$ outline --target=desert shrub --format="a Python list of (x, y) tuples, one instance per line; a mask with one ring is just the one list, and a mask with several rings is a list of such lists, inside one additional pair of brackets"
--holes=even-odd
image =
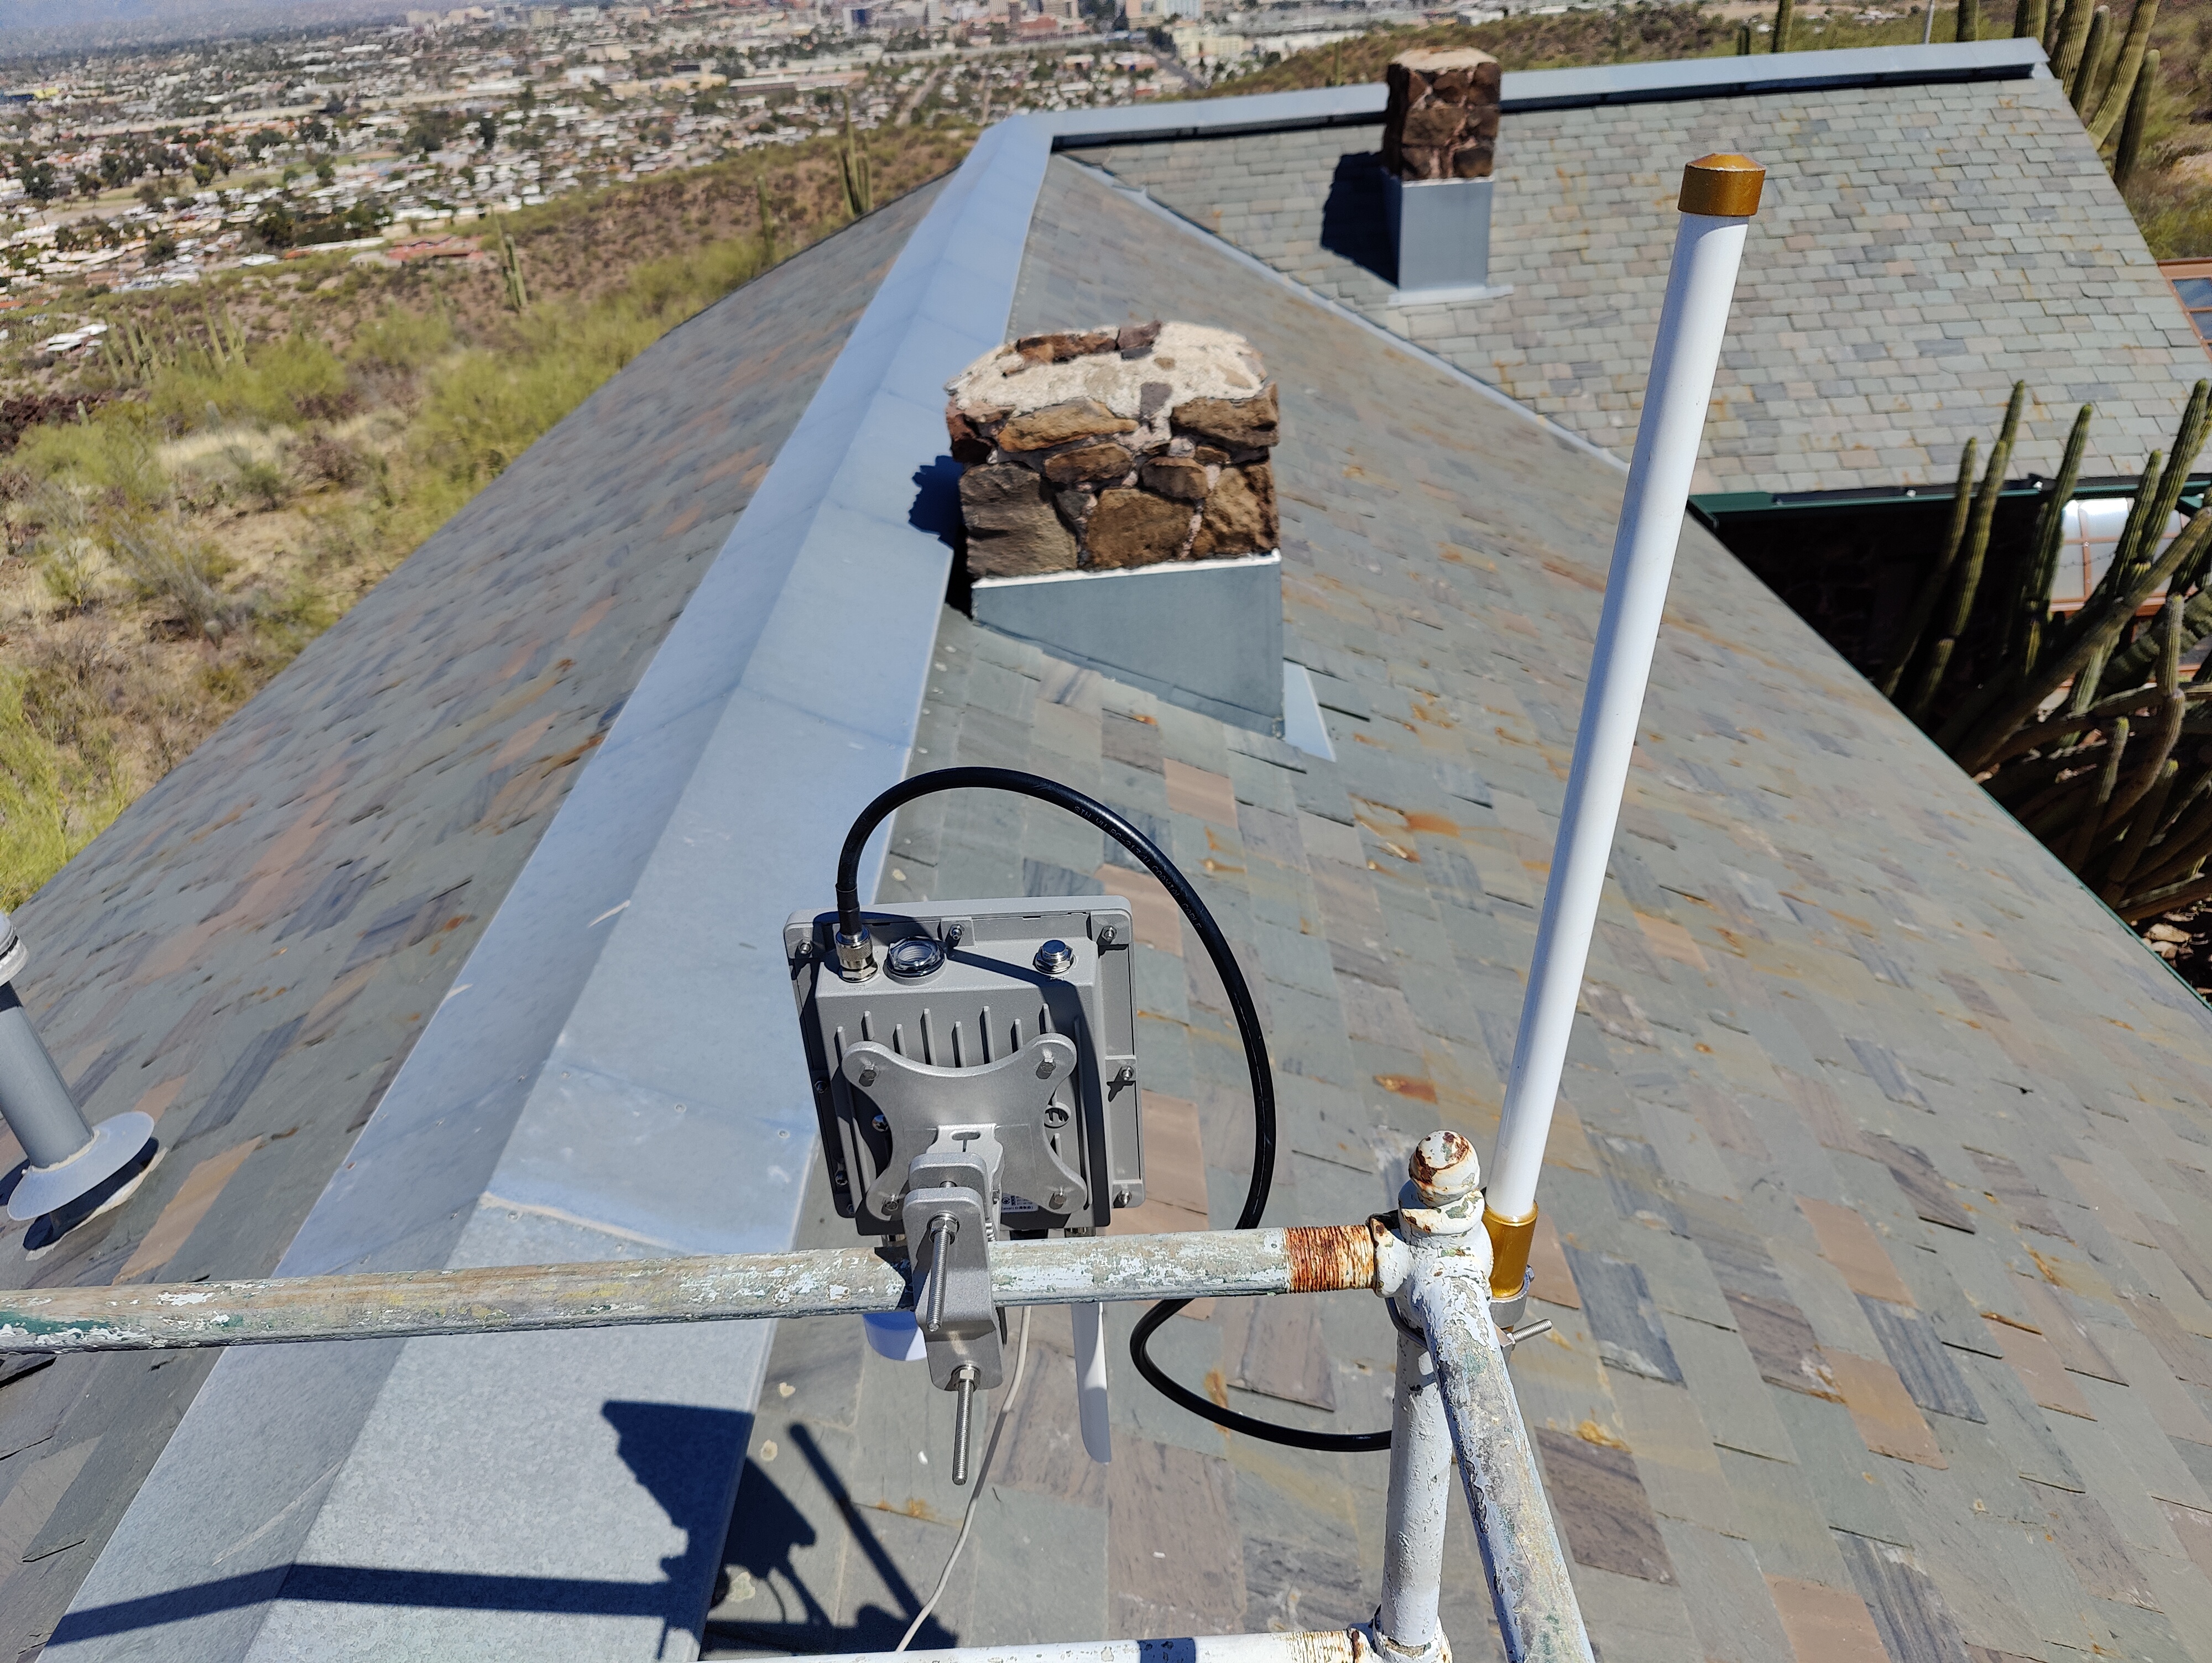
[(64, 612), (80, 612), (95, 604), (101, 596), (100, 545), (91, 529), (92, 515), (82, 497), (67, 486), (50, 480), (40, 485), (27, 505), (26, 514), (29, 530), (28, 558), (39, 574), (43, 588)]
[(112, 513), (102, 518), (97, 534), (142, 599), (167, 603), (175, 620), (216, 640), (248, 613), (247, 603), (222, 591), (220, 581), (232, 569), (231, 563), (212, 541), (194, 533), (173, 514)]
[(215, 421), (249, 421), (271, 426), (301, 426), (313, 421), (334, 419), (349, 412), (357, 402), (344, 366), (321, 340), (298, 333), (248, 348), (242, 360), (230, 358), (217, 365), (203, 354), (164, 368), (149, 388), (148, 404), (168, 432), (183, 433)]
[(292, 491), (291, 480), (284, 467), (276, 460), (258, 457), (240, 446), (226, 447), (225, 457), (232, 470), (239, 490), (245, 497), (267, 510), (278, 508), (289, 498)]
[(311, 477), (343, 489), (358, 483), (369, 470), (368, 461), (358, 448), (325, 430), (317, 430), (299, 446), (295, 454), (301, 469)]
[[(33, 894), (62, 865), (114, 819), (133, 794), (131, 778), (99, 712), (79, 696), (69, 674), (52, 675), (43, 664), (34, 669), (0, 671), (0, 907), (15, 908)], [(66, 745), (41, 731), (43, 717), (59, 714), (82, 745)]]
[(166, 501), (171, 485), (157, 456), (143, 410), (137, 405), (118, 403), (106, 405), (84, 421), (42, 425), (27, 431), (14, 459), (17, 467), (33, 480), (78, 486), (120, 503), (146, 507)]
[(450, 323), (441, 311), (420, 315), (392, 305), (380, 317), (357, 331), (347, 354), (347, 363), (354, 368), (387, 373), (405, 373), (417, 369), (450, 351), (453, 343)]

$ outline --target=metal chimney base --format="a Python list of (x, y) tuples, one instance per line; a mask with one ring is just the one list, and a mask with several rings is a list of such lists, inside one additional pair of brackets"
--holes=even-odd
[(974, 580), (970, 611), (975, 622), (1039, 646), (1054, 656), (1144, 689), (1169, 702), (1237, 726), (1279, 737), (1283, 731), (1283, 638), (1280, 555), (1273, 553), (1226, 559)]
[(1399, 304), (1425, 304), (1494, 298), (1510, 293), (1511, 287), (1489, 284), (1488, 264), (1493, 179), (1405, 182), (1386, 173), (1383, 176), (1385, 212), (1395, 258)]

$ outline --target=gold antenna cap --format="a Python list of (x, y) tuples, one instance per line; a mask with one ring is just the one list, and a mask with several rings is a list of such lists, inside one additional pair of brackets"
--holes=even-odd
[(1757, 213), (1766, 170), (1761, 165), (1741, 155), (1716, 153), (1697, 159), (1685, 167), (1678, 204), (1680, 212), (1725, 217), (1750, 217)]

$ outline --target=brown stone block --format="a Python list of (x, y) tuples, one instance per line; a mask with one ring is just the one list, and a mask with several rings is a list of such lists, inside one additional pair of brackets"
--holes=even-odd
[(991, 532), (970, 531), (966, 564), (971, 577), (1018, 576), (1075, 569), (1078, 562), (1077, 542), (1050, 504), (1043, 504), (1021, 525)]
[(1480, 141), (1467, 145), (1455, 154), (1451, 162), (1450, 177), (1462, 179), (1474, 179), (1491, 177), (1493, 167), (1494, 148), (1490, 142)]
[(1218, 482), (1204, 505), (1199, 531), (1192, 549), (1193, 558), (1214, 558), (1267, 552), (1276, 547), (1279, 537), (1279, 524), (1270, 465), (1265, 462), (1222, 469)]
[(1025, 522), (1028, 510), (1048, 501), (1044, 483), (1036, 472), (1016, 464), (1004, 463), (969, 468), (962, 476), (960, 488), (963, 521), (972, 532), (1012, 529)]
[(1105, 405), (1090, 398), (1074, 398), (1012, 417), (999, 432), (996, 441), (1002, 450), (1025, 452), (1048, 449), (1084, 439), (1113, 436), (1133, 431), (1138, 424), (1130, 419), (1115, 416)]
[(1022, 362), (1003, 373), (1012, 375), (1030, 364), (1060, 362), (1077, 357), (1116, 349), (1118, 343), (1116, 331), (1079, 332), (1058, 332), (1019, 338), (1013, 346)]
[(1070, 484), (1083, 481), (1117, 480), (1127, 475), (1136, 461), (1128, 449), (1121, 444), (1106, 440), (1060, 452), (1046, 461), (1043, 470), (1045, 478), (1055, 484)]
[(1271, 381), (1255, 398), (1242, 400), (1201, 398), (1189, 400), (1174, 409), (1170, 418), (1176, 429), (1237, 448), (1271, 448), (1279, 439), (1279, 416), (1276, 387)]
[(1008, 576), (1073, 569), (1077, 563), (1077, 541), (1060, 519), (1045, 482), (1037, 474), (1018, 464), (999, 464), (969, 469), (961, 481), (963, 518), (969, 534), (967, 567), (972, 576)]
[(988, 460), (993, 446), (965, 415), (955, 405), (949, 404), (945, 413), (951, 453), (956, 460), (969, 467)]
[(1193, 507), (1139, 489), (1116, 489), (1103, 491), (1086, 525), (1085, 543), (1091, 565), (1100, 567), (1119, 567), (1158, 563), (1179, 557), (1192, 525)]
[(1439, 102), (1425, 102), (1408, 111), (1401, 134), (1401, 143), (1408, 147), (1448, 148), (1458, 143), (1468, 125), (1461, 107)]
[(1211, 488), (1206, 467), (1193, 458), (1178, 457), (1158, 457), (1145, 463), (1140, 476), (1143, 485), (1161, 495), (1186, 501), (1203, 501)]

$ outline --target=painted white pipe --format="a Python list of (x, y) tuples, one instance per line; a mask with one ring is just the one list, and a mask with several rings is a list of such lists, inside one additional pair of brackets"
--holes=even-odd
[(1081, 1432), (1086, 1452), (1096, 1464), (1111, 1463), (1111, 1442), (1105, 1335), (1101, 1306), (1091, 1303), (1070, 1306), (1073, 1326), (1075, 1370)]
[(1680, 221), (1619, 526), (1490, 1178), (1486, 1214), (1498, 1252), (1492, 1289), (1502, 1299), (1518, 1295), (1526, 1267), (1538, 1179), (1637, 732), (1637, 729), (1750, 217), (1755, 212), (1764, 171), (1741, 156), (1708, 156), (1685, 168)]
[(1449, 1647), (1431, 1650), (1443, 1636), (1439, 1615), (1445, 1539), (1455, 1472), (1455, 1450), (1442, 1393), (1424, 1334), (1401, 1327), (1398, 1340), (1389, 1471), (1385, 1508), (1382, 1594), (1375, 1622), (1380, 1649), (1387, 1660), (1449, 1657)]

